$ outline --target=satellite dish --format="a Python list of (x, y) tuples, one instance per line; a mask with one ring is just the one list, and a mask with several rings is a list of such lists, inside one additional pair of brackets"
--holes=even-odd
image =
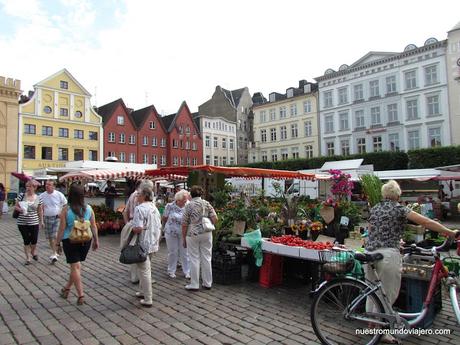
[(417, 46), (413, 44), (410, 44), (406, 46), (404, 50), (404, 52), (406, 52), (412, 50), (417, 49)]
[(342, 71), (347, 69), (350, 67), (346, 64), (342, 64), (339, 68), (339, 71)]
[(109, 156), (105, 158), (105, 161), (110, 162), (118, 162), (118, 158), (114, 156)]
[(336, 72), (334, 70), (329, 68), (329, 70), (328, 68), (325, 72), (325, 75), (330, 74)]
[(432, 38), (427, 39), (424, 44), (425, 46), (428, 45), (433, 44), (438, 42), (439, 41), (435, 38), (431, 37)]

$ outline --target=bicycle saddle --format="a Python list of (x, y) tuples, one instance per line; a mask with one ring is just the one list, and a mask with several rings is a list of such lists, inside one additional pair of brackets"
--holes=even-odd
[(383, 254), (379, 253), (372, 254), (364, 253), (355, 253), (355, 259), (361, 262), (362, 263), (367, 263), (382, 260), (383, 258)]

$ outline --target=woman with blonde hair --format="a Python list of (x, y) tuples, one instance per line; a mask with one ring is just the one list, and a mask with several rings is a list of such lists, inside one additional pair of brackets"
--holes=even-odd
[[(456, 231), (451, 230), (439, 223), (415, 212), (398, 202), (401, 195), (401, 189), (396, 181), (390, 180), (382, 186), (381, 190), (383, 200), (370, 210), (369, 225), (369, 236), (366, 246), (366, 251), (372, 254), (379, 253), (383, 254), (383, 259), (375, 262), (377, 277), (371, 268), (367, 266), (366, 277), (370, 280), (375, 281), (380, 278), (384, 290), (390, 303), (394, 303), (398, 297), (401, 281), (401, 274), (402, 264), (400, 252), (400, 241), (402, 237), (406, 223), (409, 220), (426, 228), (437, 232), (442, 233), (446, 236), (455, 237)], [(393, 336), (385, 336), (382, 341), (392, 343), (397, 341)]]

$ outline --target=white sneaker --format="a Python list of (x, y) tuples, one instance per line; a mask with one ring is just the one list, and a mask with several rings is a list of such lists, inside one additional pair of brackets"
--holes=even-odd
[(176, 275), (173, 273), (167, 273), (170, 278), (176, 278)]
[(190, 274), (186, 274), (185, 277), (185, 279), (190, 280), (191, 278)]
[(51, 265), (52, 264), (53, 264), (57, 262), (58, 260), (57, 255), (53, 255), (49, 257)]

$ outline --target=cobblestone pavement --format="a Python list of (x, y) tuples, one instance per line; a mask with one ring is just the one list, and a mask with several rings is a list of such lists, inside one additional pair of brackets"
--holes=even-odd
[[(264, 289), (256, 283), (244, 282), (236, 285), (224, 286), (215, 284), (211, 291), (188, 292), (184, 290), (185, 280), (181, 274), (175, 279), (171, 279), (165, 274), (166, 250), (163, 242), (160, 251), (153, 260), (153, 275), (157, 282), (154, 286), (154, 308), (145, 309), (138, 306), (138, 302), (134, 296), (136, 286), (129, 284), (127, 267), (118, 263), (118, 235), (101, 236), (101, 248), (96, 252), (90, 252), (83, 266), (83, 275), (87, 305), (76, 306), (76, 296), (72, 293), (67, 301), (59, 298), (59, 292), (68, 276), (69, 269), (63, 258), (54, 266), (47, 263), (49, 251), (42, 233), (39, 240), (39, 261), (24, 267), (21, 237), (11, 216), (5, 215), (0, 223), (0, 344), (168, 344), (318, 344), (310, 324), (308, 286), (298, 284), (294, 287), (287, 285), (278, 288)], [(403, 342), (407, 344), (460, 344), (460, 328), (455, 325), (455, 320), (444, 294), (443, 309), (436, 319), (433, 328), (448, 328), (452, 330), (451, 335), (418, 337), (412, 336)]]

